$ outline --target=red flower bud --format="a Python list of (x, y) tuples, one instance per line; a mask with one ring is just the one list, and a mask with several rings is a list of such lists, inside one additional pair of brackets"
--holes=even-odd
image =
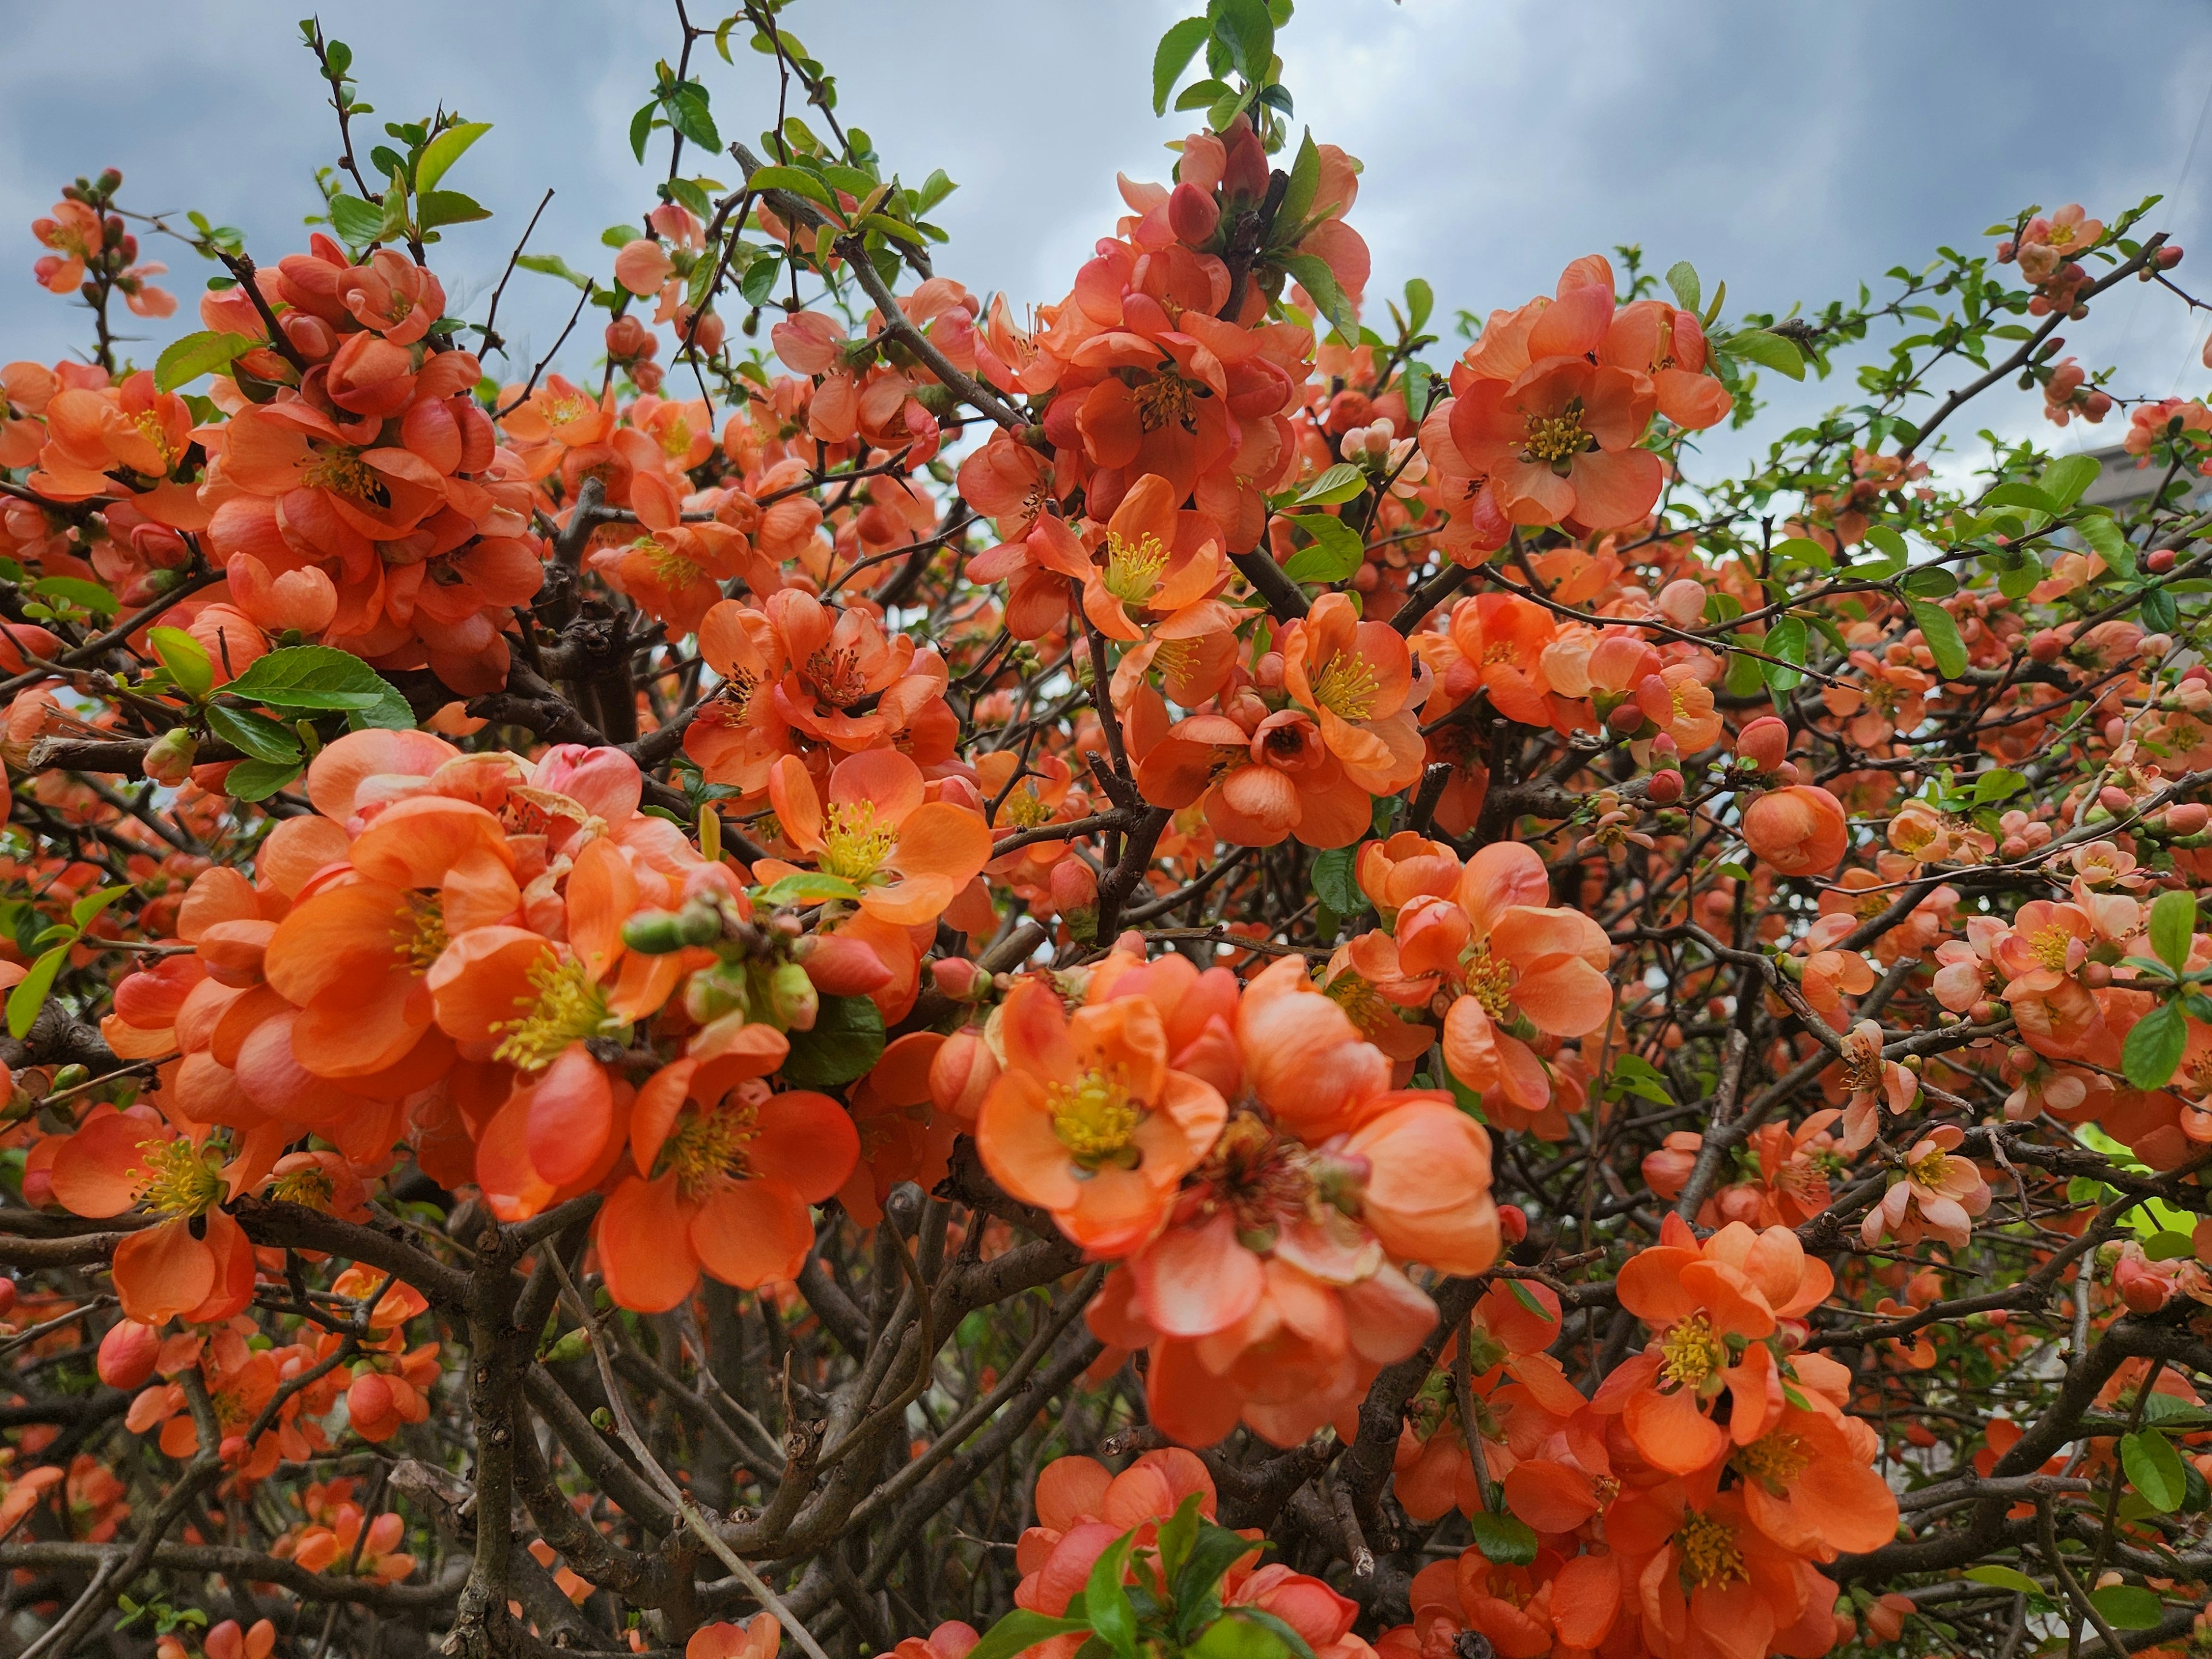
[(1213, 235), (1219, 222), (1219, 210), (1212, 195), (1191, 183), (1180, 183), (1172, 191), (1166, 208), (1170, 227), (1180, 240), (1194, 247), (1202, 246)]
[(138, 1389), (151, 1376), (155, 1368), (160, 1344), (154, 1328), (139, 1321), (125, 1319), (112, 1327), (100, 1343), (95, 1369), (101, 1382), (110, 1387), (126, 1390)]
[(2045, 664), (2056, 661), (2066, 650), (2068, 642), (2064, 635), (2053, 629), (2045, 629), (2038, 632), (2029, 641), (2028, 651), (2033, 660)]
[(1509, 1204), (1498, 1206), (1498, 1218), (1501, 1237), (1508, 1245), (1518, 1244), (1526, 1239), (1528, 1232), (1528, 1222), (1525, 1212), (1520, 1206)]
[(1669, 769), (1653, 773), (1647, 787), (1646, 799), (1655, 805), (1669, 805), (1680, 800), (1684, 793), (1684, 781), (1680, 771)]
[(2202, 803), (2183, 803), (2169, 807), (2163, 815), (2162, 823), (2166, 833), (2175, 836), (2195, 835), (2203, 830), (2212, 817), (2212, 808)]

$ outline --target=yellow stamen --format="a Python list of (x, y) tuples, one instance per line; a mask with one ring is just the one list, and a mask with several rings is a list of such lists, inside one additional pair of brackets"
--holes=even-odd
[(304, 488), (322, 488), (353, 500), (388, 506), (388, 495), (372, 469), (362, 461), (358, 450), (324, 450), (318, 459), (302, 471), (299, 480)]
[(751, 1175), (748, 1150), (757, 1132), (757, 1108), (732, 1099), (712, 1109), (688, 1115), (668, 1139), (661, 1160), (663, 1167), (677, 1176), (679, 1191), (687, 1198), (699, 1197), (727, 1179), (743, 1179)]
[(1468, 994), (1474, 997), (1492, 1019), (1503, 1022), (1510, 1019), (1512, 1011), (1512, 988), (1518, 975), (1511, 963), (1494, 958), (1487, 938), (1473, 940), (1462, 955), (1462, 972)]
[(1694, 1388), (1705, 1382), (1727, 1363), (1727, 1347), (1702, 1312), (1693, 1313), (1674, 1325), (1661, 1340), (1663, 1361), (1660, 1375), (1663, 1379)]
[(1149, 534), (1140, 537), (1133, 546), (1119, 535), (1109, 532), (1108, 538), (1109, 560), (1102, 582), (1109, 594), (1125, 603), (1141, 604), (1148, 600), (1160, 586), (1160, 577), (1170, 556), (1158, 538)]
[(1812, 1462), (1811, 1449), (1796, 1436), (1785, 1432), (1773, 1432), (1765, 1436), (1735, 1454), (1735, 1467), (1778, 1494), (1784, 1491)]
[(276, 1178), (270, 1191), (273, 1199), (319, 1211), (328, 1212), (335, 1193), (335, 1184), (327, 1169), (319, 1164), (295, 1170)]
[(538, 994), (516, 1000), (521, 1016), (497, 1028), (505, 1033), (494, 1055), (523, 1071), (538, 1071), (550, 1065), (571, 1043), (607, 1033), (615, 1026), (603, 992), (580, 960), (561, 961), (548, 953), (532, 970), (529, 978)]
[(1032, 783), (1025, 782), (1006, 797), (1000, 805), (1003, 819), (1023, 830), (1033, 829), (1047, 822), (1052, 815), (1053, 808), (1042, 800)]
[(222, 1201), (228, 1191), (215, 1161), (183, 1138), (163, 1143), (142, 1145), (139, 1164), (129, 1172), (138, 1178), (140, 1200), (155, 1212), (173, 1217), (200, 1216)]
[(1094, 1070), (1084, 1073), (1073, 1085), (1054, 1084), (1047, 1090), (1047, 1104), (1056, 1136), (1078, 1161), (1092, 1169), (1108, 1162), (1123, 1163), (1135, 1131), (1144, 1116), (1142, 1107), (1129, 1098), (1121, 1076)]
[(440, 900), (425, 892), (409, 893), (405, 905), (396, 915), (393, 933), (395, 953), (417, 972), (426, 972), (444, 951), (449, 940)]
[(849, 707), (864, 695), (865, 684), (858, 667), (858, 653), (851, 648), (834, 651), (824, 646), (811, 654), (805, 665), (805, 674), (821, 700), (840, 708)]
[(897, 842), (897, 827), (889, 823), (878, 823), (875, 804), (866, 800), (831, 805), (818, 862), (823, 872), (860, 884), (876, 877)]
[(1332, 657), (1312, 683), (1316, 701), (1322, 708), (1351, 722), (1368, 719), (1380, 684), (1376, 671), (1356, 653), (1340, 653)]
[(1674, 1538), (1684, 1575), (1692, 1588), (1702, 1589), (1747, 1580), (1748, 1577), (1741, 1549), (1729, 1528), (1723, 1522), (1698, 1511), (1689, 1514)]
[(1589, 447), (1589, 438), (1583, 424), (1583, 411), (1579, 399), (1571, 402), (1562, 413), (1531, 417), (1527, 423), (1522, 453), (1524, 460), (1557, 465), (1580, 453)]

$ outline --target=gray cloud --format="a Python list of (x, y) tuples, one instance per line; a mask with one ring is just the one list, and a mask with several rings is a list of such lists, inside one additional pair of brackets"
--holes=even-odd
[[(2212, 37), (2191, 0), (2138, 0), (2085, 12), (2060, 0), (1876, 0), (1847, 8), (1691, 0), (1665, 6), (1550, 0), (1305, 0), (1281, 45), (1300, 119), (1366, 162), (1355, 221), (1376, 250), (1377, 296), (1419, 273), (1435, 283), (1441, 314), (1510, 305), (1548, 289), (1568, 258), (1636, 241), (1658, 268), (1685, 257), (1729, 288), (1730, 309), (1817, 302), (1950, 245), (1983, 246), (1982, 228), (2027, 203), (2081, 200), (2104, 216), (2153, 191), (2171, 196), (2153, 217), (2186, 246), (2205, 242), (2211, 142), (2174, 193), (2212, 82)], [(954, 240), (939, 268), (1024, 301), (1055, 299), (1121, 209), (1113, 175), (1163, 179), (1188, 117), (1154, 121), (1147, 106), (1152, 43), (1195, 0), (987, 0), (925, 8), (870, 0), (815, 0), (787, 21), (841, 78), (841, 110), (911, 182), (941, 165), (962, 186), (939, 212)], [(67, 179), (112, 163), (128, 174), (127, 205), (200, 210), (244, 229), (264, 261), (304, 245), (313, 167), (335, 160), (335, 125), (296, 32), (294, 3), (106, 2), (18, 12), (0, 76), (0, 232), (9, 356), (58, 356), (82, 339), (82, 313), (31, 285), (28, 226)], [(557, 189), (534, 245), (604, 275), (603, 228), (637, 218), (666, 161), (662, 137), (641, 168), (627, 147), (627, 122), (677, 40), (670, 11), (634, 0), (342, 0), (322, 9), (325, 29), (351, 43), (372, 128), (446, 104), (495, 125), (453, 179), (498, 214), (453, 232), (434, 260), (454, 295), (482, 300), (544, 188)], [(2069, 343), (2087, 364), (2121, 366), (2124, 389), (2161, 394), (2201, 388), (2193, 322), (2172, 297), (2130, 289), (2108, 300)], [(775, 118), (775, 76), (738, 37), (732, 66), (696, 48), (724, 134), (752, 139)], [(521, 351), (550, 344), (574, 296), (555, 279), (520, 272), (503, 307)], [(185, 306), (130, 348), (142, 363), (182, 331), (209, 268), (180, 247), (171, 282)], [(1848, 375), (1778, 398), (1785, 419), (1856, 395)], [(1991, 415), (2008, 432), (2039, 427), (2033, 399), (2020, 398)], [(1742, 453), (1741, 440), (1715, 440), (1716, 459)]]

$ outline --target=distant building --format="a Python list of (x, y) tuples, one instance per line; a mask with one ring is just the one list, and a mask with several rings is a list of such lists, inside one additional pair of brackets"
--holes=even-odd
[[(2088, 504), (2106, 506), (2118, 511), (2148, 496), (2166, 474), (2163, 465), (2138, 466), (2139, 458), (2126, 452), (2122, 445), (2115, 443), (2083, 452), (2100, 464), (2100, 477), (2089, 485), (2081, 500)], [(2190, 487), (2187, 503), (2199, 511), (2212, 507), (2212, 479), (2185, 468), (2176, 480)]]

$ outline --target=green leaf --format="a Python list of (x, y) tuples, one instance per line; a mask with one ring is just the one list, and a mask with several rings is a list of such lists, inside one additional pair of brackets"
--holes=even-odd
[(2163, 1434), (2148, 1431), (2125, 1435), (2119, 1443), (2123, 1465), (2130, 1485), (2160, 1513), (2171, 1513), (2179, 1508), (2186, 1490), (2181, 1458)]
[(865, 1075), (882, 1055), (885, 1042), (885, 1029), (881, 1014), (872, 1000), (864, 996), (823, 996), (812, 1030), (788, 1032), (792, 1049), (781, 1072), (786, 1081), (807, 1088), (837, 1087)]
[(167, 670), (179, 689), (194, 700), (204, 700), (210, 694), (214, 682), (213, 664), (206, 651), (189, 633), (173, 627), (156, 627), (149, 630), (149, 641), (161, 665)]
[(375, 708), (387, 694), (398, 695), (373, 668), (354, 654), (330, 647), (301, 646), (272, 651), (258, 659), (223, 689), (227, 693), (244, 700), (277, 708), (316, 710), (364, 710)]
[(1173, 1582), (1197, 1541), (1200, 1522), (1199, 1513), (1200, 1494), (1193, 1492), (1182, 1500), (1173, 1516), (1160, 1525), (1157, 1539), (1160, 1569), (1166, 1582)]
[(1929, 646), (1940, 674), (1948, 681), (1964, 672), (1968, 664), (1968, 653), (1952, 616), (1932, 600), (1907, 599), (1908, 608)]
[(1321, 173), (1318, 150), (1308, 127), (1296, 154), (1285, 195), (1278, 209), (1273, 226), (1275, 240), (1287, 240), (1297, 235), (1314, 208)]
[(1885, 558), (1878, 564), (1855, 568), (1852, 574), (1869, 580), (1884, 580), (1904, 569), (1909, 558), (1909, 549), (1901, 534), (1888, 526), (1873, 526), (1865, 532), (1864, 541), (1881, 551)]
[(738, 285), (741, 295), (751, 305), (759, 306), (765, 302), (775, 286), (781, 270), (781, 257), (773, 254), (756, 260), (748, 266)]
[(203, 331), (184, 336), (164, 349), (156, 360), (155, 373), (156, 389), (166, 393), (204, 374), (227, 368), (234, 358), (260, 343), (246, 336), (224, 331)]
[(112, 592), (98, 583), (72, 577), (49, 576), (30, 583), (29, 592), (35, 596), (62, 601), (103, 617), (115, 614), (118, 604)]
[(385, 220), (384, 208), (362, 199), (341, 193), (331, 196), (327, 204), (331, 224), (341, 240), (356, 248), (378, 240)]
[(1153, 106), (1156, 116), (1164, 115), (1175, 84), (1211, 33), (1211, 24), (1205, 17), (1184, 19), (1170, 27), (1158, 43), (1152, 66)]
[(861, 896), (861, 890), (853, 883), (830, 874), (800, 872), (780, 878), (755, 895), (756, 906), (773, 908), (781, 906), (836, 900), (857, 901)]
[(1767, 634), (1763, 648), (1767, 655), (1799, 667), (1786, 667), (1777, 662), (1763, 661), (1760, 665), (1765, 684), (1778, 703), (1804, 679), (1798, 669), (1805, 661), (1809, 632), (1802, 618), (1787, 615), (1778, 621)]
[(491, 123), (460, 123), (446, 129), (429, 142), (416, 163), (415, 182), (417, 191), (427, 195), (450, 167), (483, 135), (491, 130)]
[[(2191, 1234), (2174, 1231), (2162, 1231), (2144, 1241), (2142, 1246), (2146, 1258), (2152, 1261), (2176, 1260), (2192, 1255), (2194, 1249), (2194, 1242)], [(2156, 1398), (2166, 1398), (2171, 1396), (2153, 1396)]]
[(655, 122), (655, 115), (660, 106), (655, 101), (646, 104), (635, 113), (629, 129), (629, 140), (637, 161), (642, 164), (646, 146)]
[(1730, 355), (1749, 360), (1800, 382), (1805, 378), (1804, 357), (1796, 344), (1784, 337), (1763, 330), (1753, 330), (1718, 341), (1718, 349)]
[(1297, 495), (1293, 505), (1298, 507), (1339, 504), (1352, 500), (1364, 492), (1367, 486), (1365, 477), (1359, 469), (1348, 463), (1339, 462), (1328, 468)]
[(1286, 1656), (1297, 1656), (1299, 1659), (1310, 1659), (1311, 1649), (1286, 1624), (1256, 1607), (1239, 1606), (1210, 1624), (1187, 1651), (1203, 1659), (1286, 1659)]
[(1118, 1540), (1097, 1557), (1087, 1578), (1083, 1597), (1086, 1619), (1092, 1630), (1120, 1659), (1136, 1659), (1137, 1615), (1123, 1581), (1133, 1537), (1133, 1534)]
[(2000, 1565), (1987, 1565), (1967, 1569), (1963, 1577), (1972, 1581), (2027, 1595), (2049, 1597), (2048, 1593), (2033, 1579), (2014, 1568)]
[(1227, 50), (1232, 65), (1254, 86), (1263, 84), (1268, 80), (1274, 52), (1274, 26), (1264, 0), (1209, 0), (1208, 11), (1214, 35)]
[[(1408, 306), (1408, 332), (1414, 334), (1419, 333), (1433, 311), (1434, 296), (1431, 286), (1425, 278), (1414, 277), (1407, 280), (1405, 290)], [(1419, 404), (1415, 403), (1409, 406), (1418, 413)]]
[(1200, 1521), (1195, 1543), (1170, 1579), (1170, 1591), (1176, 1607), (1179, 1631), (1187, 1637), (1214, 1604), (1213, 1593), (1228, 1570), (1261, 1547), (1215, 1523)]
[(210, 732), (248, 757), (277, 765), (298, 766), (302, 759), (299, 742), (289, 727), (258, 714), (234, 710), (215, 703), (205, 711)]
[(1764, 683), (1764, 665), (1758, 659), (1739, 651), (1729, 653), (1724, 678), (1724, 689), (1732, 697), (1743, 698), (1754, 696)]
[(2185, 890), (2169, 890), (2160, 895), (2150, 908), (2148, 934), (2154, 952), (2179, 975), (2186, 969), (2197, 919), (2197, 902), (2193, 894)]
[(109, 887), (82, 896), (72, 903), (70, 913), (72, 923), (79, 929), (87, 927), (116, 901), (133, 890), (128, 884)]
[(2039, 481), (2038, 488), (2062, 510), (2074, 504), (2100, 473), (2100, 465), (2095, 458), (2084, 454), (2076, 454), (2055, 459)]
[(224, 779), (223, 792), (235, 799), (251, 802), (264, 800), (301, 775), (304, 769), (296, 760), (288, 763), (248, 759), (234, 765)]
[(1364, 557), (1364, 540), (1358, 532), (1336, 518), (1322, 513), (1291, 515), (1290, 522), (1313, 538), (1313, 544), (1294, 554), (1285, 568), (1285, 574), (1300, 583), (1334, 583), (1347, 580), (1358, 570)]
[(2136, 574), (2136, 550), (2112, 518), (2100, 514), (2083, 516), (2075, 526), (2086, 542), (2112, 571), (2124, 579), (2131, 579)]
[(1686, 260), (1675, 263), (1666, 271), (1666, 280), (1680, 309), (1694, 313), (1701, 311), (1702, 290), (1698, 276), (1693, 265)]
[(2172, 1078), (2186, 1048), (2187, 1020), (2178, 1002), (2165, 1002), (2139, 1019), (2129, 1032), (2123, 1047), (2122, 1070), (2126, 1081), (2134, 1088), (2147, 1090), (2160, 1088)]
[(440, 226), (479, 221), (493, 216), (491, 212), (465, 194), (445, 191), (432, 191), (421, 193), (417, 202), (417, 228), (426, 230)]
[(1492, 1565), (1528, 1565), (1534, 1561), (1538, 1543), (1535, 1533), (1527, 1524), (1512, 1516), (1492, 1512), (1479, 1511), (1469, 1519), (1474, 1545)]
[(1025, 1610), (1016, 1610), (1001, 1618), (970, 1651), (968, 1659), (1012, 1659), (1014, 1656), (1051, 1638), (1089, 1629), (1082, 1620), (1053, 1617)]
[(1278, 263), (1303, 286), (1343, 340), (1348, 343), (1358, 340), (1358, 323), (1330, 269), (1316, 254), (1295, 253), (1281, 256)]
[(1316, 854), (1312, 864), (1310, 879), (1316, 896), (1340, 917), (1354, 916), (1370, 908), (1368, 898), (1356, 880), (1356, 848), (1347, 847), (1323, 850)]
[(685, 138), (709, 152), (720, 149), (719, 133), (709, 110), (709, 94), (700, 82), (687, 81), (678, 83), (662, 96), (661, 102), (674, 129)]
[(2021, 482), (2010, 481), (1997, 485), (1984, 496), (1980, 504), (1985, 507), (2008, 506), (2018, 507), (2054, 516), (2062, 510), (2062, 506), (2040, 489)]
[(1790, 538), (1776, 544), (1771, 551), (1775, 562), (1792, 562), (1807, 565), (1818, 570), (1826, 571), (1832, 568), (1833, 560), (1829, 550), (1810, 538)]
[(1940, 566), (1924, 566), (1908, 574), (1899, 586), (1906, 594), (1920, 598), (1938, 599), (1949, 597), (1956, 592), (1959, 585), (1956, 577)]
[(2027, 787), (2027, 780), (2021, 774), (2000, 767), (1978, 775), (1973, 781), (1972, 801), (1976, 806), (1993, 805), (2011, 798)]
[(833, 193), (826, 184), (811, 173), (796, 167), (769, 166), (757, 170), (748, 180), (748, 187), (757, 192), (775, 190), (798, 196), (827, 208), (835, 209), (837, 205)]
[(10, 1036), (20, 1042), (27, 1036), (48, 996), (52, 986), (74, 941), (74, 936), (45, 952), (35, 960), (27, 974), (9, 993), (6, 1006), (7, 1025)]
[(2092, 1592), (2088, 1599), (2100, 1613), (2117, 1630), (2146, 1630), (2156, 1627), (2162, 1620), (2163, 1603), (2156, 1594), (2142, 1587), (2116, 1583)]
[(518, 257), (515, 263), (523, 269), (562, 277), (580, 289), (588, 286), (592, 280), (571, 269), (561, 256), (551, 254), (524, 254)]

